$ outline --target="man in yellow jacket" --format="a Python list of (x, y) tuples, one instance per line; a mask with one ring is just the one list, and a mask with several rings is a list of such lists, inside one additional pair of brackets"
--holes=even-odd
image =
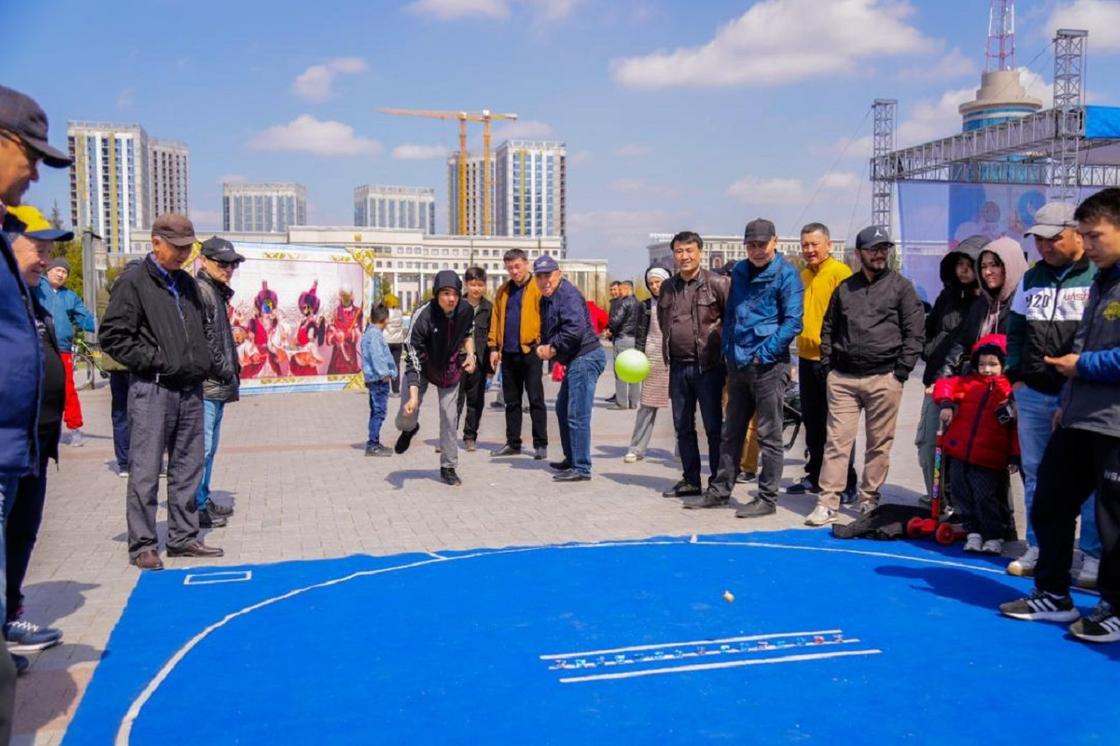
[[(844, 263), (831, 256), (831, 242), (829, 229), (821, 223), (810, 223), (802, 228), (800, 236), (802, 258), (806, 266), (801, 272), (804, 294), (803, 329), (797, 340), (799, 367), (799, 388), (808, 459), (806, 463), (806, 476), (786, 490), (790, 494), (820, 493), (819, 478), (823, 460), (828, 414), (828, 401), (825, 381), (827, 374), (820, 362), (821, 327), (832, 295), (837, 286), (852, 274), (852, 270)], [(850, 501), (855, 497), (856, 473), (849, 463), (848, 486), (843, 496)]]
[(506, 422), (506, 442), (502, 447), (492, 452), (491, 456), (510, 456), (520, 454), (522, 449), (522, 408), (523, 394), (528, 396), (535, 459), (547, 459), (547, 413), (544, 394), (542, 361), (534, 352), (541, 338), (540, 292), (533, 280), (527, 255), (522, 249), (510, 249), (502, 256), (509, 279), (500, 286), (495, 296), (488, 342), (491, 370), (500, 370)]

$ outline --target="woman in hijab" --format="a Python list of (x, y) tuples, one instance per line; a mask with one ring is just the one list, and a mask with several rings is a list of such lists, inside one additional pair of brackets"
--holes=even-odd
[(644, 318), (640, 320), (636, 342), (636, 349), (642, 350), (650, 362), (650, 373), (643, 383), (633, 433), (628, 451), (623, 460), (627, 463), (633, 463), (644, 458), (652, 433), (658, 409), (669, 406), (669, 371), (663, 360), (662, 347), (663, 334), (658, 322), (655, 304), (660, 292), (661, 283), (670, 277), (670, 272), (661, 266), (652, 266), (645, 273), (645, 283), (652, 296), (644, 302)]

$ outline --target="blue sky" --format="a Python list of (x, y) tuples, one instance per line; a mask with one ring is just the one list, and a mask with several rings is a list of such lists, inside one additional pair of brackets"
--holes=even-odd
[[(521, 121), (495, 134), (562, 140), (568, 145), (569, 254), (610, 260), (612, 275), (633, 275), (644, 267), (648, 234), (688, 228), (711, 234), (735, 234), (756, 215), (773, 218), (784, 235), (810, 220), (828, 221), (836, 235), (847, 236), (868, 219), (869, 106), (875, 97), (899, 98), (901, 144), (948, 134), (960, 127), (956, 107), (978, 84), (983, 67), (988, 3), (983, 0), (738, 0), (342, 0), (255, 2), (42, 0), (5, 9), (5, 28), (36, 30), (6, 41), (6, 84), (35, 96), (51, 116), (53, 142), (62, 146), (67, 119), (140, 122), (153, 137), (185, 141), (191, 148), (193, 218), (200, 227), (220, 227), (221, 179), (299, 181), (309, 188), (309, 223), (352, 225), (352, 188), (366, 182), (436, 187), (438, 227), (446, 232), (446, 167), (441, 153), (457, 145), (454, 123), (381, 115), (377, 106), (517, 112)], [(1018, 61), (1033, 92), (1047, 98), (1054, 64), (1046, 43), (1057, 25), (1090, 28), (1088, 86), (1095, 103), (1118, 103), (1111, 81), (1120, 73), (1120, 0), (1044, 0), (1018, 3)], [(47, 169), (26, 199), (47, 209), (56, 200), (68, 218), (67, 175)]]

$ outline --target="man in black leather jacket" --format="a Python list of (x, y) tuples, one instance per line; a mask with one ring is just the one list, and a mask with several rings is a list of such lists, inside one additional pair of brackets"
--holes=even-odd
[[(636, 348), (636, 340), (644, 311), (641, 302), (634, 296), (634, 287), (632, 281), (624, 281), (619, 284), (620, 291), (619, 298), (611, 304), (611, 311), (608, 323), (615, 358), (623, 351)], [(621, 380), (616, 374), (615, 379), (616, 384), (615, 399), (612, 409), (636, 409), (639, 405), (640, 391), (641, 385), (628, 383)]]
[(230, 241), (215, 236), (202, 243), (202, 267), (196, 275), (202, 303), (207, 342), (212, 360), (211, 374), (203, 383), (204, 429), (204, 454), (202, 478), (196, 496), (200, 527), (208, 528), (225, 526), (234, 508), (210, 500), (210, 483), (225, 405), (239, 400), (240, 366), (229, 320), (228, 305), (234, 293), (229, 284), (235, 271), (245, 258), (236, 252)]

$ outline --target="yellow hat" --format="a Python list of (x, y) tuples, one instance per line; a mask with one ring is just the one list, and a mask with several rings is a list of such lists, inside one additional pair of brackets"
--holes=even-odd
[(36, 207), (29, 205), (20, 206), (7, 208), (8, 213), (21, 223), (23, 227), (6, 224), (5, 228), (11, 232), (18, 233), (34, 239), (53, 241), (71, 241), (75, 235), (71, 232), (55, 228)]

